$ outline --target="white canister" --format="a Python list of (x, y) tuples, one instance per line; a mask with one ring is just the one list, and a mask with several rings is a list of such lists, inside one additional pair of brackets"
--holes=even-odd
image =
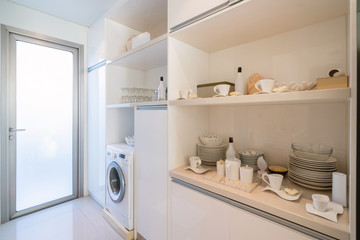
[(225, 165), (226, 179), (229, 180), (239, 180), (239, 169), (241, 165), (241, 161), (240, 160), (235, 158), (236, 159), (226, 159), (225, 161)]
[(332, 175), (332, 201), (340, 204), (345, 207), (347, 206), (347, 175), (343, 173), (337, 172), (333, 172)]
[(225, 176), (225, 164), (223, 160), (219, 161), (218, 160), (216, 165), (217, 167), (217, 174), (220, 176)]
[(247, 164), (245, 167), (240, 167), (240, 181), (245, 184), (251, 184), (253, 179), (253, 168), (249, 167), (248, 166)]

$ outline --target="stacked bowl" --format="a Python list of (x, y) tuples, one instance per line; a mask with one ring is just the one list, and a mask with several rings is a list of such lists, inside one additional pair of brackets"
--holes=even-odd
[(333, 152), (333, 148), (330, 146), (319, 144), (306, 144), (292, 143), (292, 148), (293, 152), (289, 154), (289, 165), (288, 176), (290, 180), (302, 186), (313, 189), (320, 190), (330, 190), (332, 187), (332, 172), (337, 171), (337, 160), (331, 156)]
[(250, 167), (251, 167), (256, 171), (258, 170), (257, 161), (260, 156), (264, 157), (264, 151), (261, 150), (249, 149), (239, 153), (242, 166), (243, 165), (247, 165)]
[(199, 156), (202, 162), (202, 164), (207, 165), (216, 165), (216, 162), (222, 159), (224, 160), (226, 157), (227, 144), (223, 144), (223, 139), (221, 136), (213, 135), (203, 135), (205, 136), (200, 136), (200, 141), (203, 143), (198, 143), (197, 146), (197, 156)]

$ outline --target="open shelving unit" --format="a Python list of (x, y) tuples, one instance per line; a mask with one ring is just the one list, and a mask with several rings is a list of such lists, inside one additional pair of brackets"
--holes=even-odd
[(140, 106), (160, 106), (169, 104), (166, 102), (168, 101), (152, 101), (148, 102), (143, 102), (129, 103), (111, 104), (107, 105), (106, 108), (109, 109), (126, 108), (130, 108)]
[(230, 7), (183, 28), (173, 32), (170, 36), (206, 52), (214, 52), (249, 42), (272, 36), (292, 30), (307, 26), (334, 18), (345, 15), (348, 10), (348, 5), (347, 1), (339, 0), (275, 0), (245, 0)]
[(238, 96), (217, 97), (207, 98), (202, 98), (183, 100), (173, 100), (169, 102), (169, 105), (176, 106), (203, 106), (226, 105), (251, 105), (282, 104), (309, 103), (320, 103), (339, 102), (348, 101), (351, 95), (351, 88), (345, 88), (343, 89), (312, 90), (308, 91), (288, 92), (281, 93), (261, 94)]
[(162, 66), (167, 65), (167, 34), (165, 34), (148, 42), (134, 49), (132, 49), (124, 53), (117, 58), (111, 61), (110, 65), (126, 67), (145, 71), (154, 68)]

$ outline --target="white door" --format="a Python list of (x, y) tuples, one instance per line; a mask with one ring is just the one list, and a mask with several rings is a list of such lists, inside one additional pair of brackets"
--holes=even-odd
[(156, 106), (154, 107), (137, 107), (135, 114), (135, 148), (134, 171), (134, 193), (135, 202), (134, 206), (135, 216), (135, 230), (148, 240), (167, 240), (167, 187), (168, 175), (167, 152), (167, 106)]
[(78, 104), (78, 49), (47, 41), (12, 33), (9, 33), (9, 64), (10, 68), (9, 89), (9, 121), (8, 125), (9, 135), (9, 168), (10, 172), (9, 185), (10, 196), (9, 209), (9, 217), (12, 218), (77, 197), (78, 193)]

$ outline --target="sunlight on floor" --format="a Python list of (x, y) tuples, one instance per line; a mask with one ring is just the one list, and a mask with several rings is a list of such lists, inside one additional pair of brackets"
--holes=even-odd
[(0, 239), (3, 240), (123, 240), (119, 234), (115, 232), (102, 216), (102, 209), (94, 200), (89, 197), (85, 198), (81, 198), (68, 202), (31, 214), (21, 217), (7, 223), (0, 225)]

